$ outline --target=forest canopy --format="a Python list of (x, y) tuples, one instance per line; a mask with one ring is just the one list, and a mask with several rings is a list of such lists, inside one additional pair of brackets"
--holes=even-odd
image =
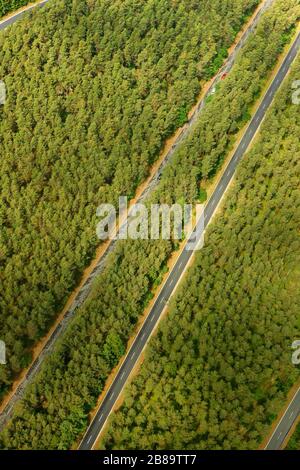
[(298, 424), (296, 428), (287, 445), (287, 450), (300, 450), (300, 424)]
[[(160, 325), (157, 335), (151, 341), (139, 374), (125, 392), (125, 402), (113, 416), (101, 448), (110, 449), (239, 449), (256, 449), (270, 430), (270, 426), (286, 401), (289, 390), (299, 379), (299, 367), (292, 364), (292, 343), (300, 334), (300, 284), (299, 280), (300, 244), (299, 228), (300, 212), (300, 144), (299, 140), (300, 130), (299, 107), (292, 103), (292, 82), (300, 77), (300, 57), (292, 74), (281, 90), (262, 127), (258, 141), (242, 162), (222, 210), (207, 232), (205, 248), (196, 254), (196, 260), (171, 304), (169, 313)], [(299, 427), (289, 447), (299, 449)]]
[[(93, 408), (109, 374), (124, 352), (127, 342), (152, 295), (151, 289), (158, 285), (165, 270), (167, 259), (176, 247), (173, 242), (131, 240), (118, 242), (105, 270), (96, 280), (92, 293), (86, 303), (78, 311), (66, 332), (58, 342), (53, 354), (45, 360), (43, 368), (27, 391), (25, 398), (15, 409), (13, 418), (1, 435), (1, 446), (5, 448), (34, 449), (66, 449), (72, 446), (76, 440), (86, 429), (89, 411)], [(284, 46), (289, 40), (292, 28), (299, 16), (298, 0), (278, 0), (261, 21), (256, 31), (252, 34), (229, 75), (222, 83), (199, 117), (192, 134), (182, 146), (187, 146), (189, 158), (179, 158), (183, 150), (179, 148), (170, 164), (166, 167), (159, 186), (150, 199), (155, 202), (184, 199), (187, 203), (197, 200), (202, 179), (202, 163), (212, 155), (214, 164), (221, 161), (225, 153), (229, 151), (241, 128), (249, 117), (249, 111), (258, 98)], [(230, 248), (228, 267), (229, 272), (236, 252), (241, 249), (233, 244)], [(255, 182), (254, 169), (248, 167), (244, 179)], [(225, 138), (218, 148), (218, 154), (214, 151), (219, 130)], [(186, 319), (184, 306), (180, 314), (185, 324), (178, 323), (176, 330), (185, 328)], [(251, 198), (248, 193), (248, 208), (247, 217), (252, 225)], [(213, 263), (211, 276), (215, 276), (223, 260), (218, 261), (216, 270)], [(228, 286), (238, 283), (238, 271)], [(212, 281), (207, 287), (207, 295), (215, 288)], [(240, 207), (241, 220), (245, 221), (244, 208)], [(268, 291), (262, 290), (262, 299), (268, 299)], [(223, 110), (226, 117), (225, 122), (219, 120)], [(288, 160), (283, 170), (284, 175), (290, 165)], [(176, 370), (178, 380), (182, 381), (184, 377)], [(271, 134), (277, 138), (276, 124)], [(263, 184), (264, 180), (261, 175), (256, 184)], [(160, 363), (160, 356), (156, 355), (155, 364)], [(293, 114), (288, 120), (293, 124), (295, 119)], [(113, 446), (114, 442), (109, 439), (107, 446)], [(117, 429), (116, 440), (120, 435), (121, 429)], [(263, 286), (267, 290), (270, 285), (266, 282)], [(192, 192), (186, 191), (191, 186)], [(269, 333), (272, 339), (273, 330)], [(211, 298), (209, 304), (214, 304)]]
[(29, 0), (0, 0), (0, 17), (5, 15), (10, 12), (18, 9), (21, 7), (33, 2)]
[(212, 0), (208, 1), (166, 0), (57, 0), (33, 12), (0, 34), (0, 77), (6, 82), (7, 100), (0, 110), (0, 283), (0, 338), (6, 342), (8, 365), (0, 369), (0, 397), (7, 391), (14, 378), (31, 361), (31, 348), (47, 331), (68, 297), (94, 253), (96, 245), (96, 209), (100, 203), (116, 203), (120, 194), (132, 197), (137, 187), (148, 174), (149, 168), (157, 158), (165, 140), (186, 118), (186, 112), (194, 102), (205, 80), (212, 76), (241, 27), (257, 4), (259, 0)]

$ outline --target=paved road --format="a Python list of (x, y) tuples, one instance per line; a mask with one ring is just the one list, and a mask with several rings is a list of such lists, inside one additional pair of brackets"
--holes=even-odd
[[(94, 280), (103, 270), (109, 256), (115, 247), (116, 241), (112, 240), (106, 250), (77, 294), (74, 300), (62, 319), (56, 326), (50, 337), (45, 342), (38, 357), (33, 361), (27, 371), (25, 378), (19, 382), (14, 392), (5, 406), (0, 416), (0, 428), (1, 430), (11, 416), (16, 402), (23, 397), (26, 387), (31, 383), (38, 372), (46, 357), (52, 352), (57, 339), (64, 333), (69, 323), (76, 313), (77, 309), (85, 302), (90, 292)], [(196, 121), (204, 106), (207, 98), (212, 92), (216, 85), (221, 79), (224, 73), (229, 71), (233, 66), (237, 56), (244, 45), (250, 33), (254, 30), (258, 23), (263, 12), (265, 11), (273, 4), (274, 0), (265, 0), (261, 8), (238, 42), (225, 63), (219, 71), (209, 89), (198, 105), (190, 119), (183, 129), (172, 147), (166, 155), (157, 171), (137, 201), (139, 203), (143, 202), (158, 184), (163, 170), (171, 159), (177, 147), (180, 143), (189, 133), (193, 124)], [(13, 19), (7, 19), (1, 25), (2, 29), (12, 23)], [(17, 13), (14, 17), (14, 21), (22, 16)], [(46, 0), (42, 3), (44, 4), (48, 1)]]
[[(193, 253), (185, 248), (179, 258), (176, 264), (170, 273), (154, 305), (140, 330), (110, 388), (105, 396), (95, 417), (92, 421), (79, 447), (80, 450), (90, 450), (95, 443), (110, 413), (152, 333), (161, 316), (166, 305), (175, 289), (177, 283), (184, 272)], [(300, 33), (287, 54), (283, 63), (268, 90), (263, 100), (245, 133), (215, 190), (205, 207), (204, 212), (204, 224), (203, 229), (201, 218), (191, 237), (199, 241), (203, 232), (211, 220), (213, 215), (233, 176), (239, 162), (248, 148), (274, 98), (276, 92), (280, 86), (290, 68), (291, 65), (296, 56), (300, 46)], [(287, 421), (284, 419), (282, 426), (285, 426), (284, 430), (277, 441), (280, 442), (292, 424), (292, 420), (287, 416)], [(300, 404), (300, 392), (293, 406), (295, 406), (295, 415), (299, 414)]]
[(18, 20), (28, 12), (32, 10), (38, 6), (41, 7), (45, 5), (48, 1), (49, 0), (43, 0), (40, 4), (36, 5), (33, 5), (29, 7), (25, 10), (15, 14), (7, 19), (0, 22), (0, 31), (3, 30)]
[(274, 431), (268, 443), (265, 448), (265, 450), (279, 450), (282, 446), (291, 428), (294, 424), (298, 418), (300, 413), (300, 387), (294, 396), (287, 409)]

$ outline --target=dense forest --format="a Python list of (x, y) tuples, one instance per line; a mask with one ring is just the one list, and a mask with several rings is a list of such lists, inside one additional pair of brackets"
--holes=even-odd
[(6, 392), (16, 374), (30, 362), (32, 345), (46, 332), (68, 297), (94, 253), (96, 245), (96, 209), (101, 202), (116, 203), (120, 194), (132, 197), (138, 185), (147, 175), (150, 167), (157, 158), (165, 140), (179, 126), (185, 122), (188, 110), (194, 102), (204, 81), (213, 75), (224, 58), (237, 33), (257, 4), (259, 0), (212, 0), (208, 1), (166, 0), (56, 0), (0, 34), (0, 75), (7, 87), (7, 102), (0, 110), (0, 228), (0, 321), (1, 339), (6, 342), (8, 365), (0, 368), (0, 396)]
[(299, 423), (295, 430), (288, 443), (286, 449), (289, 450), (300, 450), (300, 425)]
[(102, 446), (107, 449), (253, 449), (257, 448), (286, 399), (288, 390), (299, 377), (299, 367), (292, 364), (291, 344), (300, 335), (300, 286), (299, 282), (300, 244), (299, 230), (300, 208), (300, 144), (299, 140), (300, 130), (299, 108), (292, 103), (292, 83), (300, 74), (300, 57), (291, 77), (284, 85), (262, 128), (260, 137), (241, 165), (234, 185), (229, 194), (222, 211), (209, 229), (205, 248), (196, 254), (196, 259), (157, 334), (149, 345), (141, 372), (126, 391), (124, 404), (114, 416)]
[(34, 1), (31, 2), (30, 0), (0, 0), (0, 17), (5, 15), (10, 12), (18, 9), (21, 7), (26, 5), (30, 3), (34, 3)]
[[(27, 391), (25, 399), (16, 407), (14, 416), (1, 436), (1, 446), (5, 448), (34, 449), (46, 448), (51, 449), (70, 447), (78, 436), (85, 430), (89, 412), (95, 404), (109, 373), (124, 353), (128, 339), (151, 296), (151, 288), (156, 286), (166, 268), (166, 261), (174, 247), (172, 242), (132, 240), (119, 242), (106, 268), (96, 281), (92, 294), (86, 303), (78, 312), (64, 336), (58, 343), (55, 351), (45, 362), (41, 372)], [(215, 140), (211, 138), (211, 127), (203, 124), (213, 120), (213, 130), (219, 126), (220, 113), (216, 112), (216, 102), (224, 111), (228, 107), (231, 113), (226, 119), (232, 123), (237, 113), (241, 116), (235, 129), (235, 136), (245, 120), (245, 113), (257, 98), (271, 70), (291, 31), (291, 27), (299, 16), (298, 0), (277, 0), (276, 5), (264, 16), (256, 32), (250, 39), (229, 76), (222, 82), (213, 99), (207, 103), (205, 112), (201, 116), (193, 132), (203, 131), (198, 141), (190, 136), (188, 150), (193, 158), (180, 160), (176, 155), (165, 172), (157, 190), (150, 199), (163, 202), (167, 199), (166, 181), (169, 181), (169, 192), (171, 199), (191, 201), (198, 197), (198, 192), (190, 194), (185, 191), (195, 177), (195, 188), (199, 188), (201, 171), (194, 175), (198, 163), (201, 170), (205, 155), (214, 154)], [(234, 130), (231, 130), (226, 147), (220, 149), (220, 156), (213, 161), (221, 161), (224, 151), (233, 144)], [(185, 182), (179, 194), (176, 188), (184, 176)], [(208, 142), (204, 150), (199, 145), (201, 141)], [(257, 85), (253, 88), (248, 85), (253, 82)], [(245, 108), (246, 95), (248, 100)], [(231, 101), (236, 105), (231, 107)], [(244, 92), (250, 90), (249, 95)]]

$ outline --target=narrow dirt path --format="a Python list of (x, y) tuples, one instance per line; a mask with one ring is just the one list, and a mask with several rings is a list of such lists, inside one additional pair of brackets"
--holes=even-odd
[[(41, 339), (31, 351), (33, 358), (31, 364), (18, 377), (13, 384), (11, 391), (4, 398), (0, 407), (0, 411), (3, 415), (0, 424), (3, 424), (8, 418), (14, 403), (10, 403), (14, 397), (15, 401), (20, 397), (28, 383), (30, 371), (35, 374), (34, 364), (36, 363), (36, 370), (42, 361), (41, 354), (47, 355), (46, 347), (53, 337), (52, 347), (57, 338), (64, 330), (68, 321), (73, 315), (78, 305), (78, 299), (81, 293), (87, 285), (92, 283), (92, 276), (96, 269), (104, 267), (98, 264), (104, 262), (113, 247), (112, 241), (108, 240), (97, 248), (95, 257), (91, 263), (84, 271), (80, 283), (74, 290), (70, 296), (64, 308), (60, 313), (47, 334)], [(204, 99), (222, 74), (228, 63), (232, 67), (236, 55), (244, 42), (246, 33), (251, 32), (253, 24), (258, 19), (258, 15), (266, 6), (270, 6), (274, 0), (266, 0), (261, 3), (248, 21), (236, 37), (235, 41), (228, 51), (229, 55), (219, 71), (210, 81), (202, 85), (201, 91), (197, 99), (195, 104), (189, 113), (190, 125), (192, 124), (191, 120), (196, 118), (204, 104)], [(186, 126), (179, 128), (173, 136), (167, 140), (161, 153), (159, 158), (149, 171), (149, 176), (138, 188), (134, 198), (130, 201), (129, 210), (144, 195), (159, 172), (167, 162), (171, 155), (175, 145), (188, 133), (190, 128)], [(119, 227), (125, 222), (125, 216), (119, 220)], [(58, 333), (58, 329), (65, 320), (65, 325)], [(79, 299), (81, 305), (85, 299)], [(44, 1), (41, 1), (33, 5), (38, 5)], [(28, 5), (25, 10), (31, 7)]]

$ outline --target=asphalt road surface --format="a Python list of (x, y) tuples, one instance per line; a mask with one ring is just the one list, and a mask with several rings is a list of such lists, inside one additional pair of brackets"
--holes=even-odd
[(45, 5), (48, 1), (49, 0), (44, 0), (44, 1), (39, 4), (40, 5), (33, 5), (28, 8), (27, 9), (16, 14), (5, 20), (0, 23), (0, 31), (3, 30), (15, 22), (23, 16), (28, 12), (32, 10), (38, 6), (40, 7)]
[(296, 421), (300, 413), (300, 388), (299, 388), (290, 404), (274, 431), (268, 443), (265, 448), (265, 450), (279, 450), (282, 446), (291, 428)]
[[(163, 311), (173, 292), (179, 280), (184, 272), (193, 253), (194, 252), (184, 248), (178, 260), (169, 275), (157, 299), (143, 325), (138, 333), (113, 382), (105, 396), (80, 445), (78, 450), (91, 450), (102, 430), (107, 419), (143, 350), (161, 316)], [(263, 119), (274, 98), (276, 92), (280, 86), (288, 72), (292, 63), (296, 56), (300, 46), (300, 34), (299, 34), (287, 54), (283, 63), (275, 77), (255, 115), (249, 125), (243, 137), (216, 188), (206, 205), (204, 211), (204, 226), (201, 230), (202, 221), (201, 218), (190, 238), (195, 238), (197, 232), (196, 241), (199, 241), (204, 231), (211, 219), (234, 174), (239, 162), (247, 150)], [(278, 431), (283, 433), (275, 437), (277, 446), (283, 441), (288, 429), (293, 424), (287, 413), (282, 423), (282, 430)], [(293, 410), (295, 414), (295, 418), (298, 416), (300, 407), (300, 392), (298, 397), (295, 401)]]
[[(114, 250), (117, 240), (111, 240), (107, 248), (79, 290), (72, 303), (43, 346), (38, 356), (36, 357), (27, 370), (25, 378), (20, 381), (13, 392), (0, 415), (0, 430), (4, 427), (5, 423), (9, 420), (12, 414), (14, 406), (24, 395), (27, 386), (31, 383), (41, 367), (46, 357), (52, 352), (57, 340), (65, 331), (69, 323), (75, 315), (78, 308), (83, 304), (90, 294), (94, 279), (103, 271), (110, 253)], [(240, 39), (212, 82), (209, 88), (198, 105), (190, 119), (184, 126), (172, 147), (165, 156), (158, 169), (136, 202), (141, 203), (145, 200), (158, 184), (163, 170), (173, 156), (177, 147), (188, 135), (193, 124), (197, 119), (205, 105), (207, 97), (211, 95), (217, 84), (222, 78), (225, 72), (228, 73), (235, 63), (236, 58), (246, 42), (249, 35), (255, 28), (259, 22), (262, 14), (273, 4), (274, 0), (265, 0), (261, 8), (243, 33)], [(16, 13), (14, 17), (3, 21), (0, 25), (2, 30), (21, 17), (25, 12), (20, 13)], [(44, 0), (39, 6), (45, 5), (48, 0)]]

